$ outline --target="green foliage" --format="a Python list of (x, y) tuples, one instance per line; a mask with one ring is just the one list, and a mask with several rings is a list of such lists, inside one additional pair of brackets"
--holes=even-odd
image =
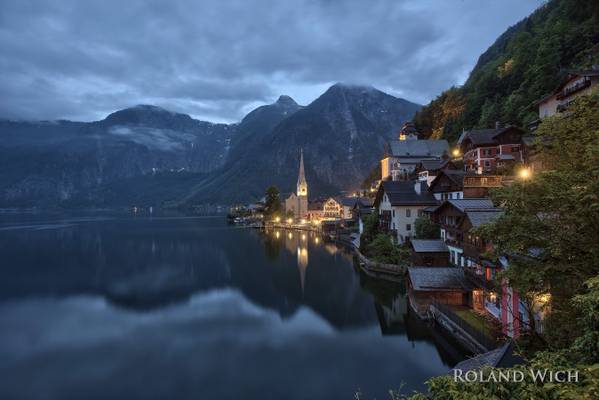
[(407, 265), (409, 258), (409, 251), (406, 247), (395, 245), (387, 234), (378, 234), (371, 243), (366, 246), (366, 256), (379, 263), (388, 264)]
[(264, 213), (267, 218), (273, 218), (277, 216), (281, 217), (281, 209), (280, 192), (276, 186), (271, 186), (266, 190), (265, 201), (265, 209)]
[[(483, 369), (484, 376), (488, 376), (492, 371), (496, 373), (500, 371), (513, 373), (517, 371), (522, 372), (525, 378), (523, 382), (463, 382), (454, 380), (453, 376), (444, 376), (433, 378), (427, 382), (430, 397), (420, 393), (406, 398), (413, 400), (419, 400), (428, 398), (439, 399), (573, 399), (594, 399), (599, 398), (599, 359), (597, 351), (599, 341), (596, 337), (599, 333), (599, 275), (586, 282), (587, 292), (574, 298), (571, 304), (581, 317), (579, 323), (584, 333), (574, 344), (571, 348), (558, 351), (547, 351), (539, 353), (527, 363), (512, 368), (498, 369), (488, 367)], [(563, 383), (553, 382), (535, 383), (530, 376), (530, 369), (541, 371), (547, 370), (558, 371), (570, 370), (579, 372), (579, 382), (567, 382)]]
[(545, 337), (551, 347), (558, 348), (569, 346), (579, 333), (570, 305), (570, 299), (582, 289), (582, 282), (599, 272), (599, 93), (577, 99), (569, 108), (569, 113), (544, 120), (537, 131), (542, 160), (547, 169), (532, 176), (529, 181), (519, 181), (512, 185), (492, 192), (494, 203), (502, 205), (506, 212), (500, 219), (479, 229), (479, 234), (493, 242), (495, 255), (510, 254), (510, 268), (503, 274), (533, 308), (536, 298), (551, 291), (551, 313), (546, 322)]
[(416, 114), (414, 119), (418, 129), (427, 136), (455, 141), (462, 129), (493, 127), (496, 121), (523, 126), (537, 118), (537, 111), (534, 102), (554, 90), (563, 78), (567, 69), (588, 68), (599, 63), (599, 9), (596, 0), (553, 0), (542, 6), (530, 16), (507, 30), (486, 52), (482, 54), (464, 86), (459, 88), (451, 87)]
[(360, 249), (362, 252), (366, 252), (366, 249), (369, 243), (371, 243), (379, 233), (378, 225), (379, 225), (378, 215), (375, 211), (365, 217), (363, 220), (364, 227), (363, 232), (360, 237)]
[(417, 239), (436, 239), (440, 238), (440, 231), (439, 227), (435, 224), (427, 217), (418, 217), (415, 222), (415, 235)]

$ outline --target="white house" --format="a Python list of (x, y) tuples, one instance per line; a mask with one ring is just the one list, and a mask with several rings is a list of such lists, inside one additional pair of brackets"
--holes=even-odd
[(381, 230), (390, 233), (394, 238), (397, 243), (404, 243), (414, 237), (415, 231), (415, 221), (422, 213), (425, 208), (439, 204), (434, 197), (427, 189), (426, 183), (419, 181), (415, 182), (385, 181), (381, 183), (377, 194), (374, 205), (379, 215), (379, 225)]

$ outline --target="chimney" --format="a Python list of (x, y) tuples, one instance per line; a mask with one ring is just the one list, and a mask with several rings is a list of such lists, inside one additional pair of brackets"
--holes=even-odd
[(501, 127), (501, 123), (500, 121), (496, 121), (495, 125), (495, 129), (500, 129)]

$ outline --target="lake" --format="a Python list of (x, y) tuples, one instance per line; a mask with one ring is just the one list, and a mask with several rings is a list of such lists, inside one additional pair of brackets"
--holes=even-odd
[(403, 392), (424, 389), (424, 380), (447, 372), (466, 355), (442, 335), (412, 315), (406, 301), (405, 285), (376, 281), (360, 273), (351, 252), (312, 233), (280, 230), (267, 232), (229, 226), (223, 217), (157, 216), (101, 213), (76, 215), (0, 213), (0, 399), (146, 399), (353, 399), (358, 390), (365, 399), (388, 399), (387, 392), (404, 384)]

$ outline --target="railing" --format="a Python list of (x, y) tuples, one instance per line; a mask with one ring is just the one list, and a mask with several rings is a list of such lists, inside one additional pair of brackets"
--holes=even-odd
[[(438, 300), (433, 300), (432, 305), (440, 312), (470, 336), (477, 342), (488, 350), (496, 349), (500, 345), (500, 341), (496, 338), (489, 337), (482, 330), (478, 329), (458, 315), (448, 306), (437, 301)], [(493, 329), (489, 322), (488, 328), (489, 330)]]
[(560, 100), (564, 98), (569, 96), (574, 93), (591, 85), (591, 80), (588, 78), (583, 78), (585, 79), (581, 80), (574, 85), (565, 89), (561, 92), (557, 94), (556, 99)]

